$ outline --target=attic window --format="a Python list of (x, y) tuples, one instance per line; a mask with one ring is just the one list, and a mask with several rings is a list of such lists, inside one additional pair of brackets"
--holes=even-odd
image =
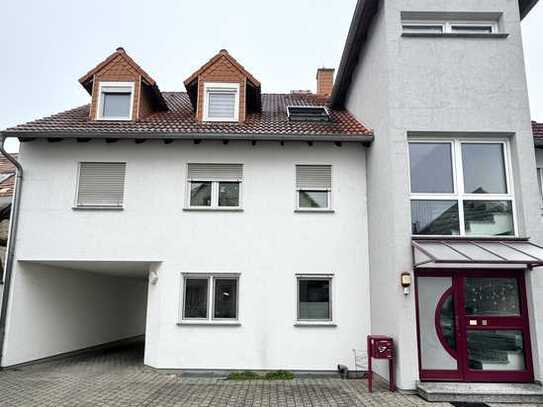
[(329, 113), (326, 107), (322, 106), (287, 106), (287, 112), (289, 120), (294, 121), (329, 121), (330, 119)]
[(99, 88), (99, 96), (97, 114), (97, 120), (132, 120), (132, 114), (134, 90), (134, 82), (101, 82)]
[(235, 122), (239, 121), (239, 83), (205, 83), (204, 86), (204, 121)]

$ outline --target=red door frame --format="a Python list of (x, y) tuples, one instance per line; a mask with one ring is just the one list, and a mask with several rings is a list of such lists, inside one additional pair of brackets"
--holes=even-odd
[[(426, 381), (500, 382), (533, 382), (534, 379), (526, 292), (524, 270), (468, 269), (455, 270), (445, 269), (416, 270), (415, 277), (452, 277), (452, 287), (445, 292), (438, 302), (438, 308), (451, 292), (454, 294), (456, 346), (458, 370), (423, 370), (421, 362), (418, 291), (418, 279), (415, 284), (419, 372), (421, 380)], [(468, 364), (466, 335), (468, 330), (502, 330), (513, 329), (522, 331), (523, 337), (526, 369), (522, 371), (480, 371), (470, 370)], [(502, 277), (517, 278), (519, 291), (521, 315), (512, 317), (472, 316), (464, 314), (464, 299), (463, 282), (465, 277)], [(469, 326), (469, 320), (487, 320), (488, 326)], [(444, 344), (444, 349), (451, 354), (451, 350)], [(438, 317), (436, 311), (436, 330), (438, 326)]]

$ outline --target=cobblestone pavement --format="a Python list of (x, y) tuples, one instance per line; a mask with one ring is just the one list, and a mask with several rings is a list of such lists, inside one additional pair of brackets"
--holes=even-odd
[(290, 381), (252, 381), (236, 382), (213, 378), (185, 378), (172, 374), (161, 373), (143, 366), (141, 345), (127, 348), (94, 353), (0, 372), (0, 407), (20, 407), (33, 406), (48, 407), (77, 406), (81, 407), (100, 406), (114, 407), (143, 406), (185, 407), (202, 406), (264, 407), (269, 406), (291, 407), (352, 406), (374, 406), (378, 407), (399, 406), (414, 407), (418, 406), (451, 407), (449, 403), (427, 403), (416, 396), (388, 392), (384, 386), (378, 384), (375, 393), (367, 393), (366, 380), (314, 379), (297, 379)]

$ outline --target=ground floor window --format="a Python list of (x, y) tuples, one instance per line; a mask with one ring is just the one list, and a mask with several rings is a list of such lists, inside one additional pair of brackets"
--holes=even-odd
[(238, 320), (238, 288), (239, 276), (230, 274), (213, 274), (187, 273), (183, 275), (183, 287), (182, 320)]
[(309, 276), (299, 275), (297, 279), (298, 300), (297, 315), (298, 321), (332, 321), (332, 316), (331, 290), (332, 284), (332, 278), (329, 276)]

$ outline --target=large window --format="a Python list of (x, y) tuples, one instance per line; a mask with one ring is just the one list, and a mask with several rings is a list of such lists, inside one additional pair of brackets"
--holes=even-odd
[(297, 317), (298, 321), (332, 321), (331, 293), (332, 281), (332, 277), (322, 276), (305, 276), (301, 275), (297, 277), (298, 291), (298, 306)]
[(188, 164), (188, 185), (187, 208), (192, 209), (220, 209), (224, 210), (241, 209), (240, 197), (243, 168), (241, 164), (191, 164)]
[(446, 141), (413, 141), (409, 143), (411, 194), (412, 235), (458, 235), (481, 236), (504, 236), (515, 235), (514, 210), (514, 202), (508, 167), (508, 143), (499, 141), (479, 141), (450, 140)]
[(76, 208), (122, 208), (123, 204), (126, 167), (126, 163), (106, 162), (81, 162), (79, 165), (79, 175), (77, 192), (76, 197)]
[(330, 165), (296, 165), (297, 209), (306, 211), (317, 210), (331, 210), (332, 171)]
[(216, 121), (237, 122), (239, 119), (239, 83), (204, 83), (204, 121)]
[(97, 120), (131, 120), (132, 116), (134, 86), (133, 82), (101, 82), (99, 88), (99, 96), (97, 112)]
[(183, 275), (183, 291), (182, 314), (182, 320), (218, 321), (225, 320), (238, 320), (238, 285), (239, 275), (221, 274), (210, 275), (206, 274), (188, 273)]

